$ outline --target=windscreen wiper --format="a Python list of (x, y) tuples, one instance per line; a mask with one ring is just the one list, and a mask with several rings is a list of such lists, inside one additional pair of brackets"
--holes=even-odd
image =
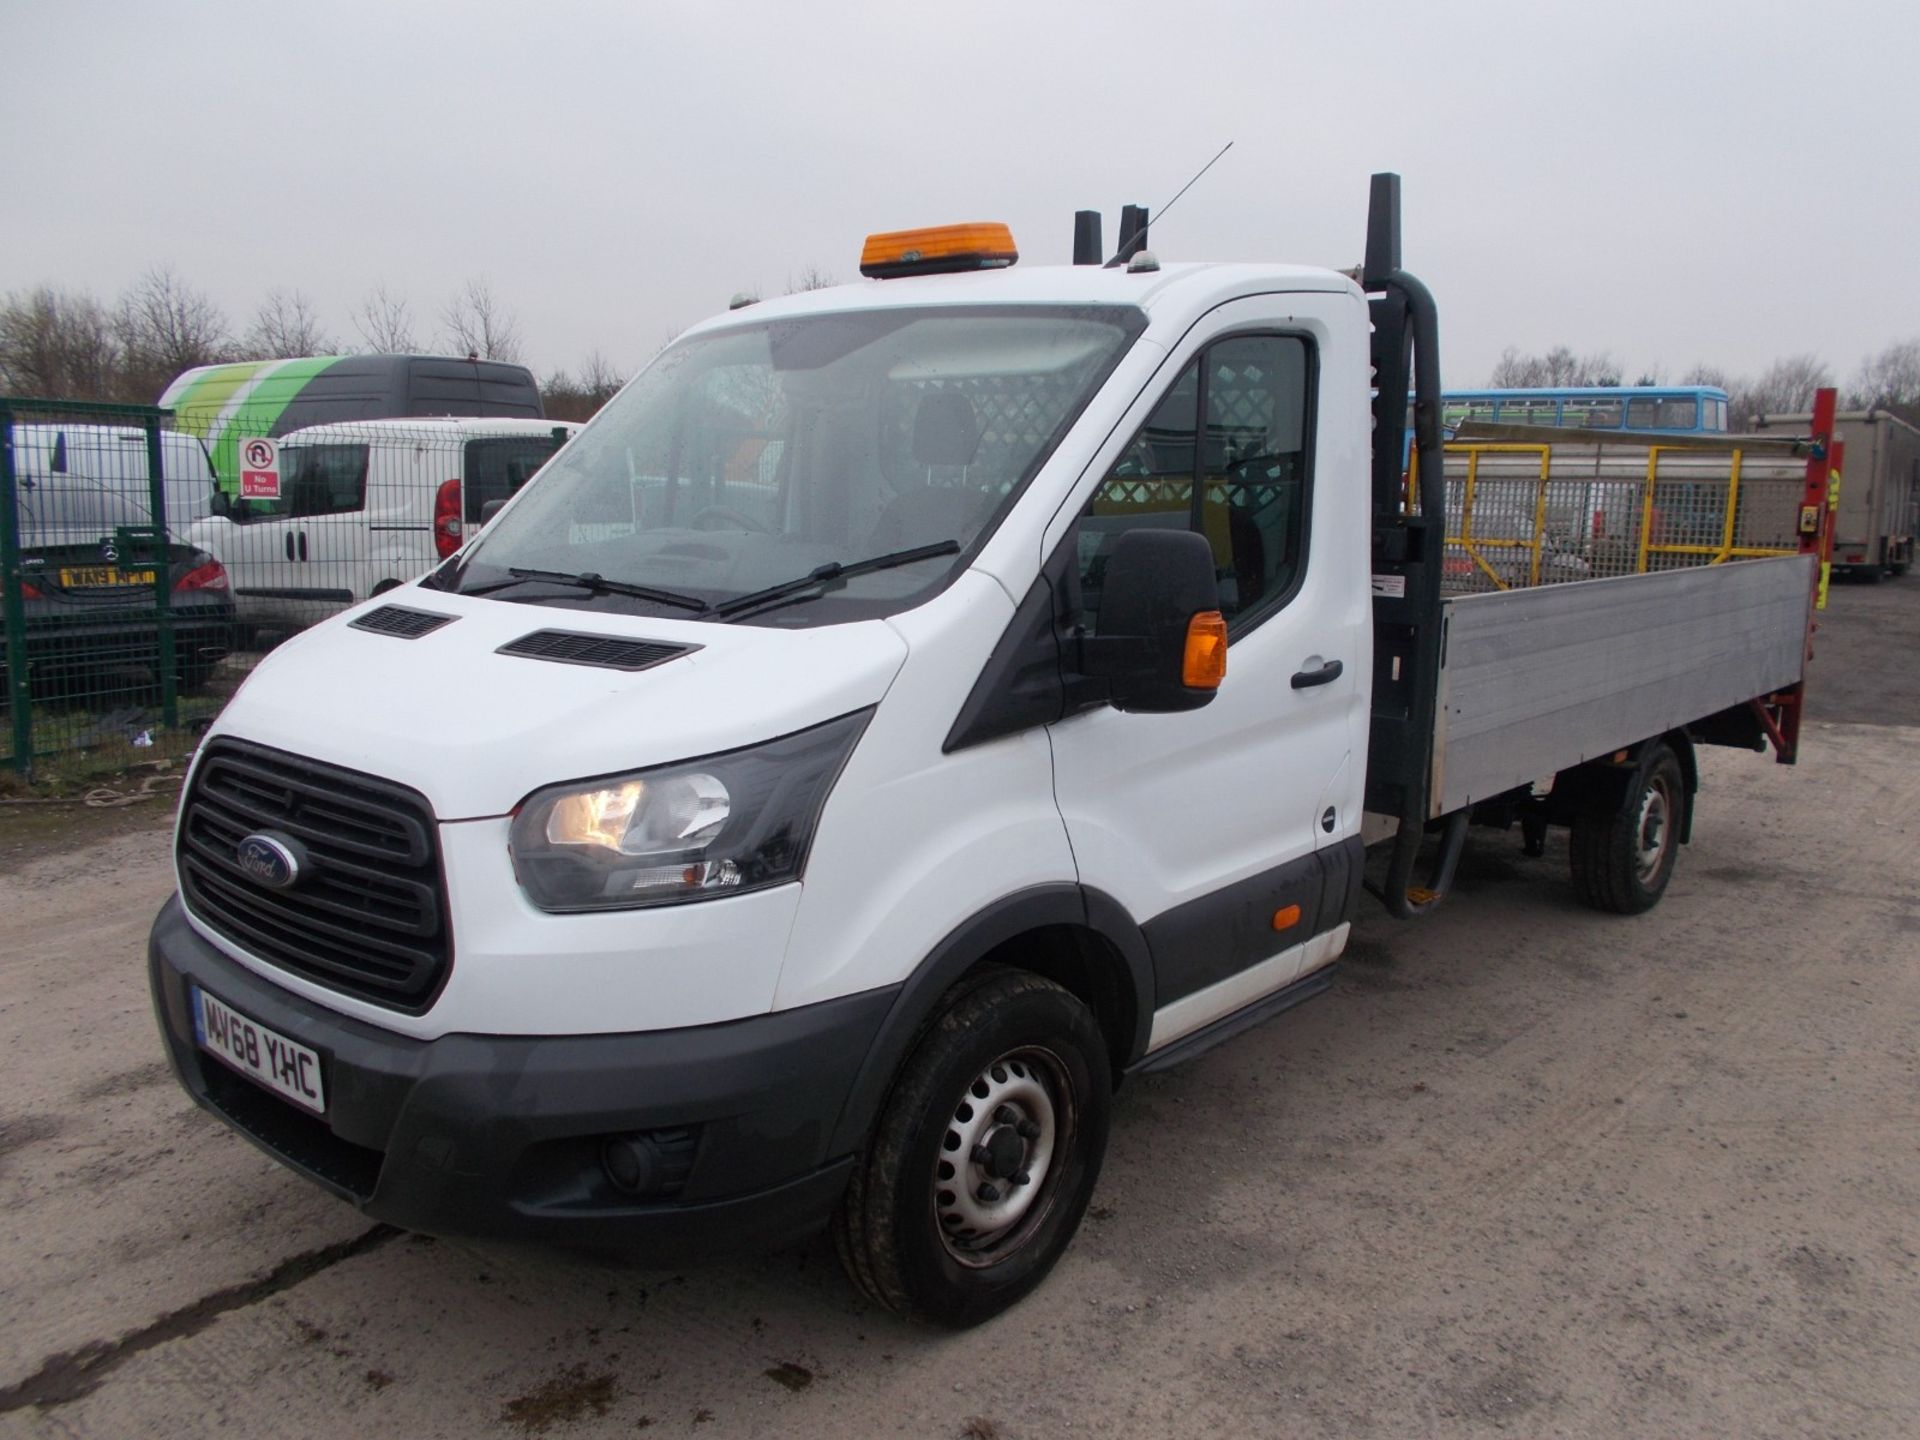
[(932, 558), (959, 553), (962, 547), (958, 540), (950, 539), (932, 544), (901, 550), (848, 563), (829, 562), (802, 576), (732, 598), (712, 607), (714, 615), (729, 620), (778, 605), (816, 588), (859, 575), (905, 565)]
[(708, 601), (680, 592), (607, 579), (595, 572), (572, 573), (520, 567), (508, 567), (510, 579), (488, 583), (456, 592), (471, 595), (487, 594), (531, 581), (573, 586), (597, 594), (616, 594), (703, 613), (713, 609)]

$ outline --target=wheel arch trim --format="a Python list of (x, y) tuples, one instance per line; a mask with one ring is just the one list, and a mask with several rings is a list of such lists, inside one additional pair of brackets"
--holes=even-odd
[(1151, 959), (1143, 932), (1116, 900), (1100, 891), (1074, 884), (1060, 883), (1027, 888), (992, 902), (955, 928), (926, 955), (901, 986), (855, 1078), (836, 1125), (827, 1154), (836, 1157), (862, 1148), (902, 1065), (946, 991), (979, 963), (1023, 936), (1049, 929), (1067, 928), (1099, 938), (1107, 944), (1119, 963), (1110, 968), (1129, 992), (1132, 1005), (1132, 1033), (1124, 1053), (1109, 1056), (1116, 1075), (1144, 1054), (1153, 1016), (1155, 994)]

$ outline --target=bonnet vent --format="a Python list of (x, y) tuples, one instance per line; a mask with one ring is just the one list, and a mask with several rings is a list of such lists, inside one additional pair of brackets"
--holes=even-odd
[(404, 639), (417, 639), (453, 621), (457, 617), (392, 605), (384, 605), (349, 622), (350, 627)]
[(498, 654), (625, 671), (645, 670), (690, 652), (700, 647), (629, 639), (606, 635), (542, 629), (499, 647)]

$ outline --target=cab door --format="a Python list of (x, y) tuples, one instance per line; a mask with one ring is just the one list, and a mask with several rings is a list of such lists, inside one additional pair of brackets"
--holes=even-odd
[(1220, 306), (1189, 333), (1085, 476), (1048, 537), (1070, 547), (1087, 630), (1097, 635), (1104, 561), (1119, 533), (1144, 525), (1197, 529), (1212, 545), (1230, 639), (1225, 682), (1207, 707), (1177, 714), (1125, 714), (1101, 705), (1052, 726), (1057, 796), (1084, 886), (1115, 899), (1142, 928), (1152, 954), (1157, 994), (1149, 1049), (1164, 1048), (1276, 992), (1339, 953), (1357, 886), (1367, 689), (1371, 660), (1367, 531), (1365, 312), (1358, 295), (1272, 294)]

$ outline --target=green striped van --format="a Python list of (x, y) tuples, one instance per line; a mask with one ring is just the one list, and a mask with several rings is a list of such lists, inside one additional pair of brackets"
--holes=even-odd
[(241, 438), (279, 435), (315, 424), (377, 418), (462, 416), (543, 418), (544, 412), (534, 377), (525, 366), (492, 361), (416, 355), (348, 355), (227, 363), (188, 369), (169, 385), (157, 403), (174, 412), (173, 427), (199, 437), (206, 444), (220, 488), (231, 495), (237, 488), (236, 446)]

